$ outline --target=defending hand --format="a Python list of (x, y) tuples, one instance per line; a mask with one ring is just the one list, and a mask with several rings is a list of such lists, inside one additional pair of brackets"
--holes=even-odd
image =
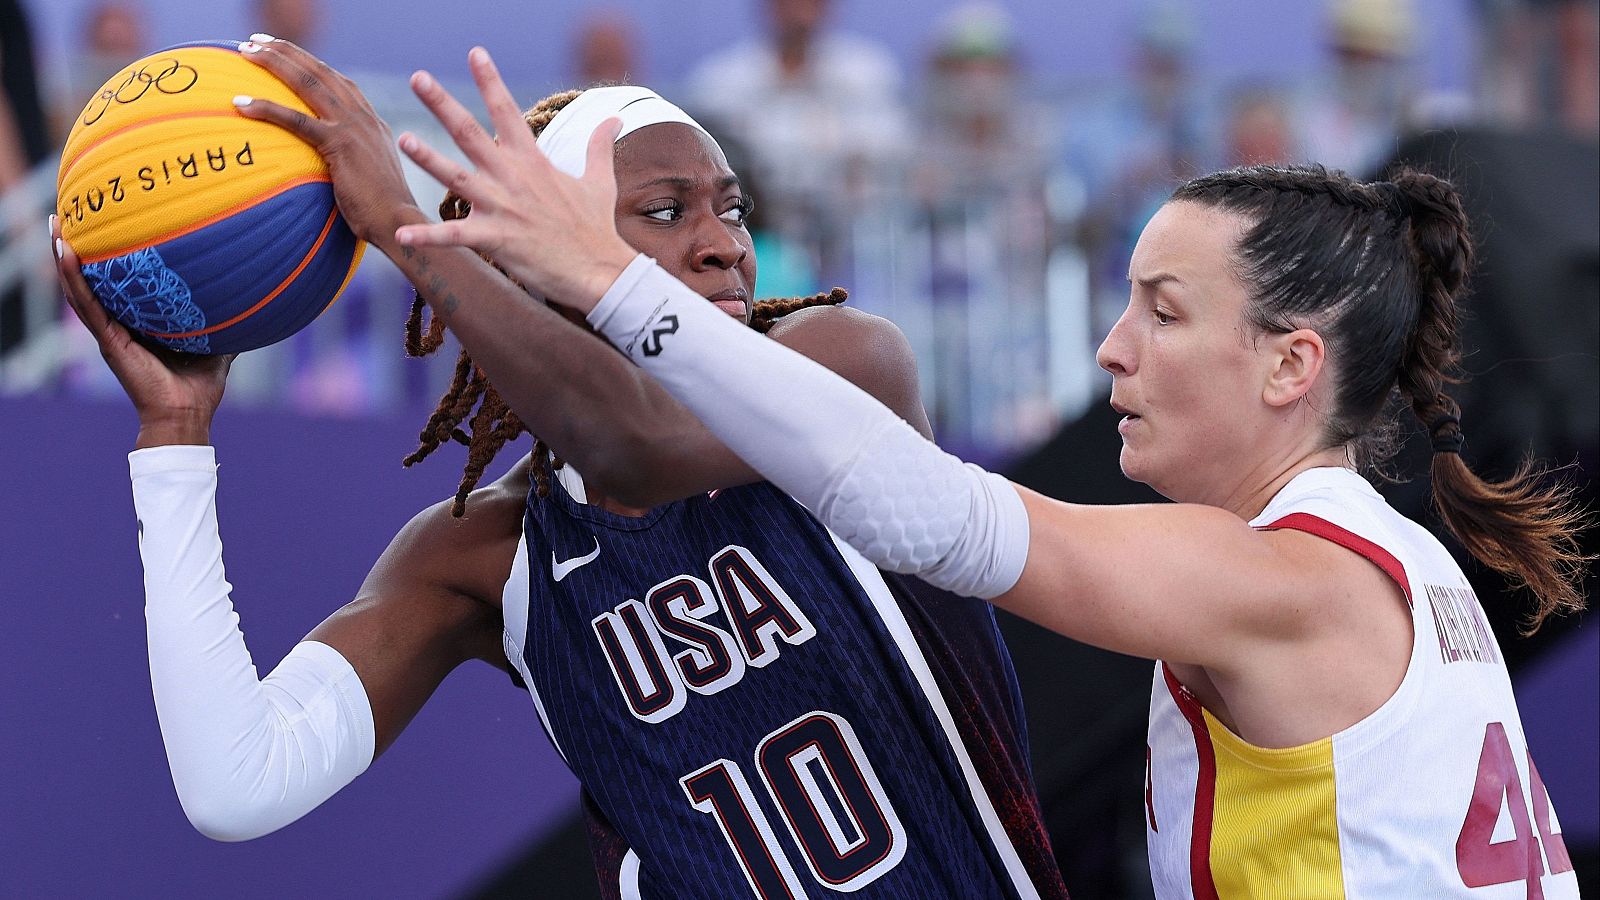
[(403, 246), (468, 246), (496, 261), (523, 284), (552, 300), (587, 314), (637, 253), (620, 238), (615, 223), (617, 189), (613, 166), (613, 146), (622, 121), (609, 119), (590, 137), (584, 177), (575, 179), (557, 170), (543, 154), (486, 50), (478, 46), (469, 53), (469, 66), (497, 133), (493, 136), (426, 71), (413, 74), (411, 87), (477, 169), (473, 172), (447, 159), (410, 133), (400, 136), (400, 149), (448, 188), (471, 203), (471, 213), (463, 220), (399, 227), (396, 237)]

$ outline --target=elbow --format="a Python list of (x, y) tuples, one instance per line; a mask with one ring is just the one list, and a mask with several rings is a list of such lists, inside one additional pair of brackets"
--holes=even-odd
[(287, 823), (272, 815), (273, 810), (227, 791), (212, 790), (179, 792), (179, 800), (186, 817), (195, 830), (211, 840), (227, 843), (248, 841), (271, 833)]

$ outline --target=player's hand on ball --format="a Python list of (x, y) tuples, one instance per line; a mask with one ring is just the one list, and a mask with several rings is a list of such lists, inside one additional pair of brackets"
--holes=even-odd
[(355, 235), (382, 248), (392, 246), (393, 233), (400, 223), (418, 219), (414, 200), (406, 183), (390, 130), (355, 83), (292, 42), (256, 34), (239, 51), (289, 85), (315, 114), (310, 116), (269, 100), (243, 97), (235, 101), (242, 115), (280, 125), (313, 146), (326, 162), (341, 212)]
[(603, 123), (590, 139), (583, 178), (573, 178), (555, 168), (545, 156), (486, 50), (480, 47), (469, 52), (469, 65), (496, 132), (492, 137), (469, 112), (425, 71), (412, 75), (412, 88), (477, 170), (469, 170), (442, 156), (414, 135), (403, 133), (399, 142), (402, 152), (472, 206), (465, 219), (399, 228), (397, 238), (406, 246), (468, 246), (491, 258), (524, 284), (551, 300), (588, 313), (636, 254), (617, 233), (615, 218), (617, 188), (613, 165), (614, 143), (622, 122), (616, 118)]
[(80, 261), (70, 245), (62, 239), (57, 216), (51, 215), (49, 220), (58, 276), (69, 304), (97, 342), (101, 354), (134, 404), (141, 424), (137, 447), (208, 443), (210, 423), (224, 391), (233, 354), (205, 356), (183, 354), (142, 344), (99, 303), (82, 275)]

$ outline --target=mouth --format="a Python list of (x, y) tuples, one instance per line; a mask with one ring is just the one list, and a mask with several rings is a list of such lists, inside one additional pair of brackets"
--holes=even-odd
[(1110, 404), (1115, 412), (1119, 413), (1123, 417), (1118, 425), (1118, 429), (1119, 433), (1126, 434), (1127, 430), (1132, 424), (1141, 420), (1141, 416), (1118, 402), (1112, 401)]
[(728, 289), (707, 296), (708, 301), (727, 314), (742, 321), (747, 315), (749, 308), (749, 301), (747, 292), (742, 289)]

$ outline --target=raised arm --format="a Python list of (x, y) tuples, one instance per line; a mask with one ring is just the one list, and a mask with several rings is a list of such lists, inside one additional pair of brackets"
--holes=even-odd
[(218, 840), (245, 840), (271, 832), (305, 814), (357, 776), (398, 734), (449, 671), (468, 658), (482, 658), (505, 667), (496, 602), (516, 545), (521, 493), (498, 489), (511, 503), (488, 501), (470, 523), (453, 523), (443, 505), (426, 511), (404, 529), (374, 567), (356, 600), (311, 632), (264, 678), (259, 679), (231, 602), (215, 510), (216, 463), (209, 441), (210, 419), (222, 394), (228, 359), (157, 355), (139, 344), (92, 299), (72, 253), (51, 225), (68, 300), (92, 334), (139, 412), (140, 432), (130, 467), (145, 572), (147, 636), (152, 689), (175, 787), (185, 812), (199, 831)]
[[(441, 316), (518, 416), (601, 492), (628, 505), (647, 506), (706, 490), (759, 480), (759, 476), (663, 389), (606, 344), (524, 291), (466, 247), (404, 247), (394, 238), (398, 226), (428, 222), (408, 192), (388, 129), (353, 82), (291, 43), (272, 39), (246, 54), (296, 88), (318, 118), (312, 118), (260, 99), (241, 105), (242, 114), (279, 123), (314, 145), (328, 162), (340, 208), (356, 233), (387, 254), (409, 278), (437, 316)], [(927, 434), (909, 344), (887, 320), (847, 310), (817, 310), (774, 328), (771, 334), (855, 382)], [(458, 105), (446, 123), (457, 140), (469, 146), (494, 140)], [(504, 134), (532, 136), (508, 93), (493, 110)], [(611, 144), (597, 145), (609, 160)], [(601, 204), (615, 205), (615, 190)]]

